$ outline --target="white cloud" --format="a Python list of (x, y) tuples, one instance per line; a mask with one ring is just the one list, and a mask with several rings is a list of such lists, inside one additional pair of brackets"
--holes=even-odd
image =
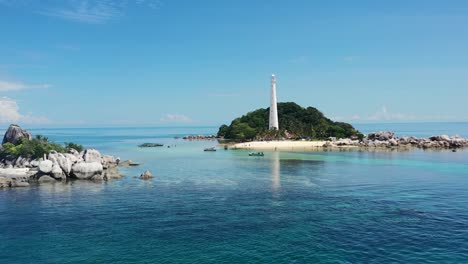
[(405, 121), (414, 120), (418, 119), (416, 115), (412, 114), (394, 113), (388, 111), (386, 106), (382, 106), (380, 111), (378, 111), (372, 115), (365, 118), (370, 121)]
[(0, 123), (23, 123), (32, 124), (45, 123), (49, 123), (49, 120), (47, 118), (21, 114), (19, 111), (19, 107), (16, 101), (7, 97), (0, 97)]
[(179, 114), (167, 114), (159, 120), (162, 122), (166, 122), (181, 123), (191, 123), (195, 121), (191, 119), (191, 118), (185, 115)]
[(5, 81), (0, 80), (0, 91), (4, 92), (5, 91), (11, 91), (28, 89), (41, 88), (48, 88), (52, 86), (48, 84), (32, 85), (28, 85), (21, 83), (17, 82), (13, 82)]
[(295, 57), (289, 60), (289, 63), (294, 64), (303, 64), (307, 62), (308, 61), (308, 57), (306, 56), (297, 56), (299, 57)]
[(57, 47), (62, 50), (73, 52), (75, 52), (80, 51), (80, 47), (75, 45), (67, 44), (61, 44), (63, 45), (58, 45)]
[(383, 105), (380, 110), (372, 114), (368, 115), (359, 115), (355, 114), (351, 116), (345, 117), (341, 116), (337, 116), (332, 119), (339, 121), (351, 121), (374, 122), (409, 121), (448, 121), (463, 120), (467, 118), (459, 118), (454, 116), (440, 115), (419, 115), (408, 113), (403, 113), (393, 112), (389, 111), (385, 105)]
[(111, 1), (104, 1), (100, 2), (94, 1), (81, 0), (79, 1), (63, 1), (63, 6), (57, 7), (52, 7), (46, 8), (42, 10), (37, 11), (37, 13), (48, 16), (60, 18), (73, 21), (89, 23), (94, 24), (100, 24), (106, 22), (112, 18), (121, 15), (121, 11), (118, 6)]
[(161, 0), (59, 0), (45, 0), (41, 1), (31, 0), (0, 0), (0, 4), (14, 7), (18, 7), (30, 10), (35, 13), (43, 15), (78, 22), (93, 24), (103, 24), (115, 18), (121, 17), (126, 13), (128, 6), (132, 4), (141, 7), (153, 9), (159, 9), (162, 5)]
[(345, 56), (343, 59), (343, 60), (348, 62), (352, 62), (360, 58), (359, 56)]

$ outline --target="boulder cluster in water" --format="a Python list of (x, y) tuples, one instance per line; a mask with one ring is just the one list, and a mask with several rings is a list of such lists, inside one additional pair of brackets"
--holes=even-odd
[(47, 155), (46, 159), (30, 160), (19, 157), (13, 164), (9, 162), (4, 161), (0, 163), (0, 187), (18, 187), (29, 186), (30, 182), (36, 181), (40, 183), (60, 181), (69, 179), (88, 180), (109, 180), (113, 178), (120, 178), (121, 176), (116, 167), (119, 160), (111, 156), (102, 156), (96, 149), (87, 149), (79, 153), (75, 150), (71, 150), (70, 153), (58, 153), (54, 151)]
[[(18, 157), (13, 160), (0, 159), (0, 188), (5, 187), (20, 187), (29, 186), (29, 183), (37, 181), (38, 183), (61, 181), (70, 179), (89, 180), (107, 180), (121, 177), (117, 169), (120, 160), (108, 155), (102, 156), (96, 149), (87, 149), (81, 152), (71, 148), (67, 153), (60, 153), (53, 151), (39, 159), (31, 159), (22, 157)], [(32, 137), (30, 133), (16, 126), (10, 126), (3, 139), (3, 143), (10, 142), (8, 143), (17, 142), (19, 138), (24, 137), (30, 140)]]
[(330, 138), (330, 140), (323, 147), (346, 146), (369, 147), (416, 147), (424, 149), (433, 148), (440, 148), (452, 149), (468, 147), (468, 139), (465, 139), (457, 135), (450, 137), (446, 135), (432, 136), (428, 138), (406, 137), (408, 136), (396, 137), (393, 132), (376, 132), (369, 134), (361, 140), (343, 139)]

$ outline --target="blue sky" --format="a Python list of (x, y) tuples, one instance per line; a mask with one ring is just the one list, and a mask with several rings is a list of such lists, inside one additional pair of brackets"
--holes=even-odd
[(0, 124), (19, 123), (29, 127), (74, 126), (219, 125), (254, 109), (269, 106), (269, 79), (272, 72), (278, 76), (278, 101), (293, 101), (305, 106), (314, 106), (333, 119), (353, 123), (435, 121), (468, 121), (468, 1), (256, 1), (100, 0), (0, 0)]

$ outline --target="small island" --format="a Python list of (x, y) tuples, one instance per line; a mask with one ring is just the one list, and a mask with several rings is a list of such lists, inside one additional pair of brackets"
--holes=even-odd
[(449, 149), (454, 151), (458, 148), (468, 147), (468, 140), (458, 136), (438, 135), (427, 138), (419, 138), (411, 136), (396, 137), (394, 133), (389, 131), (374, 132), (364, 135), (350, 124), (342, 122), (335, 122), (323, 115), (320, 111), (313, 107), (305, 108), (291, 102), (277, 104), (277, 110), (279, 129), (269, 129), (270, 108), (261, 108), (233, 120), (230, 125), (222, 125), (218, 131), (218, 136), (234, 143), (229, 146), (235, 149), (289, 150), (302, 150), (322, 148), (358, 148), (362, 149), (389, 148), (398, 149), (396, 148)]
[(341, 138), (361, 139), (365, 136), (357, 130), (350, 124), (342, 122), (335, 122), (323, 115), (320, 111), (313, 107), (304, 108), (293, 102), (277, 103), (278, 116), (279, 118), (279, 129), (269, 129), (269, 116), (270, 108), (261, 108), (233, 120), (229, 126), (223, 125), (219, 128), (218, 135), (220, 137), (238, 142), (251, 141), (255, 140), (259, 141), (285, 139), (294, 140), (306, 139), (307, 140), (325, 140), (330, 137)]

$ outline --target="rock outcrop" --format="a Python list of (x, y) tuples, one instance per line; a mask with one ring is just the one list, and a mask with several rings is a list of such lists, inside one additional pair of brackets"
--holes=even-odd
[(432, 136), (428, 138), (421, 138), (402, 136), (404, 137), (395, 137), (394, 132), (383, 131), (385, 132), (378, 132), (370, 133), (360, 141), (359, 140), (343, 139), (336, 140), (335, 138), (330, 138), (324, 145), (324, 147), (354, 146), (368, 148), (376, 148), (383, 147), (387, 148), (410, 147), (415, 147), (424, 149), (435, 148), (455, 149), (457, 148), (468, 147), (468, 140), (457, 135), (450, 137), (447, 135)]
[(139, 178), (142, 179), (146, 180), (149, 179), (153, 178), (154, 177), (150, 171), (148, 170), (147, 170), (141, 174)]
[(19, 139), (22, 138), (26, 138), (29, 140), (33, 139), (32, 138), (32, 134), (29, 132), (23, 129), (17, 125), (12, 125), (14, 124), (10, 125), (5, 134), (3, 139), (2, 144), (9, 143), (15, 144), (18, 143)]
[[(84, 180), (108, 180), (122, 177), (117, 168), (120, 158), (115, 158), (109, 155), (102, 156), (98, 150), (94, 149), (86, 149), (80, 153), (74, 149), (69, 149), (68, 153), (59, 153), (53, 150), (42, 158), (33, 160), (29, 158), (20, 157), (10, 158), (5, 158), (0, 160), (0, 188), (9, 187), (17, 187), (28, 186), (30, 181), (44, 183), (55, 182), (59, 180), (75, 179)], [(11, 125), (8, 129), (4, 136), (3, 143), (8, 143), (16, 144), (22, 138), (32, 139), (32, 134), (16, 125)]]

